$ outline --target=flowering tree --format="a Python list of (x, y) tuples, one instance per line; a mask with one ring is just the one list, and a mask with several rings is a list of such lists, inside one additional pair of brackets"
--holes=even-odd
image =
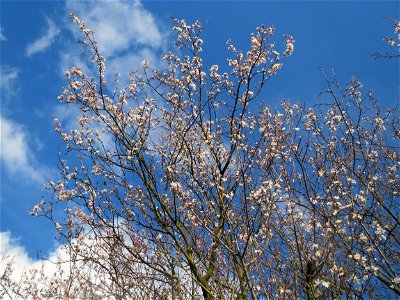
[[(362, 95), (361, 83), (354, 79), (343, 88), (335, 78), (326, 77), (327, 90), (322, 93), (323, 103), (312, 108), (286, 102), (277, 110), (267, 106), (259, 110), (253, 103), (262, 97), (264, 85), (282, 66), (281, 59), (292, 54), (295, 40), (286, 34), (286, 46), (280, 54), (271, 40), (275, 30), (261, 25), (250, 38), (251, 48), (245, 54), (228, 41), (231, 57), (228, 61), (229, 72), (223, 73), (217, 64), (206, 69), (202, 60), (202, 26), (198, 21), (191, 25), (175, 19), (176, 49), (164, 55), (165, 68), (152, 70), (145, 60), (141, 70), (132, 71), (128, 86), (122, 89), (107, 85), (105, 63), (92, 32), (72, 13), (84, 36), (83, 44), (96, 69), (96, 75), (91, 77), (75, 66), (67, 72), (68, 86), (59, 99), (64, 103), (78, 107), (81, 112), (74, 130), (65, 131), (55, 117), (56, 129), (66, 143), (68, 160), (60, 159), (61, 178), (49, 185), (54, 198), (44, 200), (34, 208), (33, 214), (48, 217), (66, 242), (66, 250), (71, 266), (65, 280), (57, 283), (63, 298), (236, 299), (288, 299), (389, 298), (400, 294), (399, 212), (399, 118), (395, 110), (382, 113), (371, 92)], [(59, 208), (65, 209), (65, 218), (60, 218)], [(82, 293), (68, 287), (85, 287)]]

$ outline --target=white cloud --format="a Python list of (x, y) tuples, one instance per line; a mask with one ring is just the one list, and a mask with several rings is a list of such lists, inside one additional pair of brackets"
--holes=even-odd
[(2, 256), (6, 256), (6, 258), (1, 257), (0, 266), (0, 274), (3, 274), (7, 262), (12, 259), (14, 260), (14, 266), (13, 279), (16, 280), (21, 277), (22, 273), (30, 266), (34, 263), (28, 255), (25, 249), (20, 245), (19, 246), (18, 240), (12, 238), (10, 232), (0, 232), (0, 247)]
[(159, 67), (164, 63), (161, 59), (157, 57), (156, 53), (150, 48), (145, 47), (135, 51), (134, 55), (131, 53), (126, 53), (122, 55), (114, 57), (108, 60), (109, 69), (111, 69), (108, 80), (114, 80), (115, 71), (118, 71), (121, 77), (119, 81), (122, 84), (127, 84), (130, 73), (132, 69), (137, 68), (142, 65), (143, 61), (146, 60), (149, 62), (150, 67)]
[(0, 41), (5, 41), (8, 39), (4, 36), (3, 31), (3, 27), (0, 27)]
[[(50, 278), (53, 276), (62, 276), (59, 271), (68, 272), (67, 264), (57, 266), (54, 262), (67, 259), (68, 255), (62, 246), (57, 247), (54, 252), (50, 253), (48, 260), (45, 261), (37, 259), (32, 259), (28, 254), (25, 248), (20, 244), (18, 239), (14, 238), (9, 231), (0, 232), (0, 277), (10, 271), (9, 269), (11, 263), (12, 272), (8, 274), (10, 280), (20, 286), (15, 289), (17, 290), (23, 288), (31, 283), (28, 281), (34, 279), (39, 281), (34, 284), (41, 284), (45, 285), (46, 283), (38, 279), (38, 275), (42, 273), (45, 277), (41, 279)], [(10, 299), (19, 299), (19, 297), (13, 293), (12, 289), (6, 291), (15, 297), (10, 297)], [(34, 295), (26, 295), (30, 298)], [(3, 281), (6, 278), (2, 278)]]
[[(156, 278), (158, 273), (142, 263), (138, 263), (136, 256), (131, 256), (128, 251), (120, 252), (118, 257), (114, 257), (115, 253), (112, 245), (91, 233), (73, 241), (68, 245), (58, 245), (54, 251), (50, 253), (46, 260), (31, 259), (25, 248), (21, 246), (18, 240), (12, 237), (11, 232), (0, 232), (0, 274), (2, 289), (0, 293), (0, 297), (8, 295), (9, 299), (29, 299), (38, 298), (43, 299), (52, 298), (84, 299), (88, 298), (111, 299), (116, 299), (115, 295), (119, 288), (111, 280), (109, 269), (109, 263), (124, 266), (126, 277), (121, 281), (126, 284), (122, 289), (128, 288), (131, 296), (136, 299), (151, 299), (156, 298), (158, 286), (161, 290), (166, 287), (162, 281), (152, 281), (151, 278)], [(180, 268), (177, 273), (181, 277), (182, 285), (189, 283), (191, 279), (190, 274), (184, 268)], [(129, 233), (126, 237), (126, 246), (132, 246), (131, 230), (125, 228)], [(84, 256), (89, 255), (93, 258), (93, 262), (81, 258), (74, 248), (79, 250)], [(153, 257), (161, 264), (166, 263), (163, 257)], [(102, 262), (105, 268), (100, 268), (98, 262)]]
[[(128, 79), (131, 71), (140, 67), (142, 62), (145, 58), (149, 61), (151, 66), (159, 66), (162, 64), (159, 53), (165, 46), (169, 35), (151, 13), (144, 8), (140, 1), (129, 2), (123, 1), (108, 1), (104, 2), (78, 1), (73, 1), (67, 0), (66, 5), (67, 13), (74, 12), (80, 20), (84, 22), (86, 26), (95, 32), (95, 38), (99, 46), (100, 54), (106, 58), (107, 73), (106, 82), (113, 82), (115, 71), (121, 74), (120, 82), (121, 86), (129, 82)], [(86, 74), (87, 65), (82, 59), (80, 48), (75, 44), (68, 47), (70, 49), (61, 53), (61, 68), (63, 73), (72, 66), (81, 66)], [(70, 22), (68, 26), (77, 39), (82, 39), (82, 34), (75, 23)], [(75, 62), (79, 62), (80, 64), (71, 65)]]
[(3, 99), (14, 95), (17, 89), (16, 86), (16, 81), (18, 78), (20, 72), (18, 68), (7, 66), (9, 65), (1, 65), (0, 87), (1, 91), (1, 95)]
[[(71, 260), (69, 245), (58, 245), (53, 252), (51, 252), (45, 260), (33, 259), (29, 256), (25, 248), (19, 244), (18, 239), (13, 238), (11, 232), (0, 232), (0, 272), (1, 284), (4, 291), (0, 290), (0, 297), (8, 295), (10, 299), (36, 299), (35, 295), (40, 295), (39, 299), (44, 299), (49, 297), (54, 298), (83, 299), (88, 298), (88, 292), (92, 295), (89, 298), (115, 299), (115, 288), (110, 279), (110, 273), (106, 270), (97, 267), (85, 259), (86, 263), (75, 256), (74, 252)], [(71, 246), (86, 250), (82, 252), (90, 253), (97, 260), (106, 259), (105, 263), (106, 267), (111, 253), (106, 244), (103, 246), (101, 241), (92, 235), (88, 235), (82, 239), (72, 241)], [(140, 278), (140, 273), (149, 278), (151, 270), (139, 264), (129, 266), (135, 270), (134, 274)], [(140, 281), (140, 285), (137, 290), (133, 285), (131, 293), (136, 291), (142, 295), (134, 298), (143, 299), (142, 289), (146, 282)], [(124, 259), (124, 254), (120, 258)], [(150, 280), (149, 285), (153, 285)]]
[(28, 143), (28, 136), (21, 125), (11, 121), (0, 115), (1, 138), (0, 149), (0, 155), (3, 165), (10, 175), (15, 176), (21, 176), (26, 178), (35, 183), (43, 184), (53, 171), (49, 170), (45, 167), (38, 164), (34, 156), (33, 152)]
[(45, 50), (50, 47), (53, 42), (54, 42), (55, 38), (60, 32), (60, 31), (52, 20), (48, 19), (47, 20), (47, 32), (42, 36), (30, 44), (26, 47), (26, 54), (28, 57), (38, 53)]
[[(123, 53), (121, 52), (132, 50), (131, 47), (141, 45), (155, 49), (159, 48), (163, 45), (165, 36), (160, 30), (156, 21), (152, 14), (144, 8), (139, 1), (130, 2), (120, 1), (99, 2), (81, 1), (66, 1), (66, 7), (69, 12), (75, 12), (80, 19), (85, 22), (86, 26), (95, 31), (97, 41), (100, 45), (100, 49), (104, 56), (109, 57)], [(74, 25), (74, 31), (80, 38), (81, 36)]]

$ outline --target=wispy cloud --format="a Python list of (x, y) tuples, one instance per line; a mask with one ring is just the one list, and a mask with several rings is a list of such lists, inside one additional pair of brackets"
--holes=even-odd
[(49, 177), (54, 175), (55, 171), (39, 163), (36, 158), (34, 150), (42, 143), (35, 137), (31, 137), (25, 127), (17, 123), (6, 117), (11, 111), (10, 102), (13, 97), (17, 96), (19, 88), (18, 84), (20, 69), (6, 65), (1, 65), (0, 89), (2, 101), (2, 114), (0, 114), (0, 126), (1, 130), (0, 149), (0, 158), (2, 165), (10, 176), (17, 176), (20, 178), (28, 179), (27, 183), (44, 184)]
[(56, 25), (52, 20), (48, 19), (47, 20), (47, 30), (45, 34), (33, 42), (29, 44), (26, 48), (26, 55), (29, 57), (33, 55), (43, 51), (50, 47), (53, 42), (54, 42), (55, 38), (60, 32), (60, 31)]
[(16, 82), (18, 78), (20, 72), (18, 68), (7, 66), (9, 65), (1, 65), (0, 87), (1, 91), (1, 95), (3, 99), (15, 95), (15, 94), (17, 90)]
[[(163, 43), (163, 34), (159, 28), (156, 20), (150, 12), (146, 10), (139, 1), (130, 2), (122, 1), (99, 2), (81, 1), (67, 1), (66, 7), (69, 12), (74, 11), (80, 19), (84, 21), (87, 26), (96, 32), (96, 39), (100, 45), (102, 53), (106, 56), (111, 56), (116, 55), (129, 49), (133, 46), (144, 46), (152, 48), (159, 48)], [(75, 33), (80, 35), (76, 30)]]
[[(168, 33), (150, 12), (144, 8), (140, 1), (128, 2), (119, 0), (115, 1), (98, 2), (84, 1), (74, 1), (68, 0), (66, 3), (66, 11), (75, 13), (85, 23), (87, 27), (93, 30), (96, 34), (95, 38), (99, 45), (101, 55), (105, 56), (110, 77), (114, 76), (113, 70), (118, 71), (122, 76), (122, 78), (127, 77), (132, 69), (140, 67), (143, 59), (147, 58), (151, 65), (159, 65), (160, 62), (155, 58), (160, 56), (156, 55), (166, 44), (168, 37)], [(75, 44), (69, 52), (61, 55), (61, 62), (64, 73), (66, 62), (71, 62), (71, 55), (75, 55)], [(75, 36), (81, 40), (82, 36), (76, 24), (71, 23), (69, 27)], [(145, 52), (147, 57), (142, 57)]]
[(0, 41), (6, 41), (7, 39), (3, 33), (3, 27), (0, 27)]
[(32, 182), (38, 184), (44, 184), (47, 178), (52, 172), (47, 168), (39, 164), (35, 158), (34, 153), (30, 144), (28, 141), (28, 133), (25, 131), (23, 126), (8, 119), (3, 116), (0, 116), (1, 137), (0, 150), (0, 154), (1, 160), (6, 171), (12, 176), (18, 176), (24, 178), (26, 178)]

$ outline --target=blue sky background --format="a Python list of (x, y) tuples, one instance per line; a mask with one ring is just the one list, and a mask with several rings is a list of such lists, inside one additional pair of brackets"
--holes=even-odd
[(205, 64), (218, 64), (223, 68), (229, 55), (225, 41), (230, 37), (237, 48), (246, 51), (249, 47), (250, 34), (261, 24), (273, 25), (277, 28), (275, 39), (278, 48), (284, 49), (284, 33), (292, 34), (296, 41), (294, 55), (283, 61), (284, 66), (265, 88), (265, 103), (275, 105), (284, 99), (303, 102), (310, 105), (322, 100), (316, 95), (327, 86), (320, 72), (321, 67), (328, 71), (334, 69), (339, 80), (344, 84), (354, 76), (364, 83), (364, 87), (372, 89), (379, 102), (385, 107), (399, 105), (399, 60), (374, 59), (371, 54), (376, 51), (395, 53), (396, 49), (388, 46), (382, 39), (384, 35), (393, 35), (393, 25), (383, 17), (399, 18), (399, 1), (367, 1), (162, 1), (137, 2), (111, 1), (103, 2), (45, 1), (1, 1), (1, 196), (0, 200), (1, 218), (1, 246), (5, 248), (20, 245), (29, 257), (35, 257), (39, 250), (46, 255), (56, 247), (55, 232), (47, 220), (28, 216), (29, 211), (46, 193), (41, 185), (48, 180), (57, 178), (57, 151), (64, 151), (63, 144), (55, 132), (51, 116), (56, 115), (65, 125), (72, 124), (74, 112), (56, 101), (66, 83), (63, 74), (69, 66), (86, 64), (76, 43), (79, 34), (68, 15), (70, 11), (75, 11), (78, 17), (94, 30), (107, 59), (108, 69), (117, 68), (126, 81), (128, 71), (147, 57), (152, 65), (160, 65), (160, 54), (171, 48), (173, 38), (171, 16), (191, 22), (197, 19), (207, 24), (203, 37)]

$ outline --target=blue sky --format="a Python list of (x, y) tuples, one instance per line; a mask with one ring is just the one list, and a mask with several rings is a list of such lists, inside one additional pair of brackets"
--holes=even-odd
[(368, 88), (372, 89), (382, 106), (393, 106), (399, 103), (399, 60), (374, 59), (371, 55), (374, 51), (395, 52), (382, 39), (384, 35), (393, 35), (393, 26), (383, 16), (399, 18), (399, 1), (290, 1), (165, 1), (133, 2), (113, 1), (101, 2), (45, 1), (1, 1), (1, 196), (0, 200), (1, 216), (1, 247), (19, 247), (24, 255), (34, 258), (39, 250), (46, 255), (56, 248), (55, 232), (47, 220), (28, 216), (29, 211), (46, 193), (42, 186), (47, 180), (57, 178), (57, 152), (64, 150), (62, 142), (54, 131), (52, 115), (56, 116), (68, 127), (73, 121), (74, 111), (58, 103), (57, 99), (66, 83), (63, 73), (70, 67), (77, 65), (86, 66), (76, 42), (80, 35), (67, 15), (73, 10), (88, 26), (96, 31), (100, 47), (106, 57), (109, 70), (117, 69), (125, 80), (130, 69), (136, 66), (146, 57), (152, 65), (160, 65), (161, 54), (171, 47), (173, 40), (171, 16), (191, 22), (197, 19), (207, 24), (204, 35), (204, 58), (207, 65), (218, 64), (223, 67), (228, 55), (226, 41), (229, 37), (239, 49), (247, 50), (249, 46), (249, 36), (260, 24), (273, 25), (277, 28), (275, 39), (278, 48), (284, 48), (284, 33), (292, 34), (296, 41), (294, 54), (283, 62), (284, 66), (265, 88), (265, 104), (275, 105), (285, 98), (311, 105), (318, 102), (318, 93), (326, 87), (320, 71), (321, 66), (328, 71), (333, 69), (341, 82), (346, 84), (354, 75)]

